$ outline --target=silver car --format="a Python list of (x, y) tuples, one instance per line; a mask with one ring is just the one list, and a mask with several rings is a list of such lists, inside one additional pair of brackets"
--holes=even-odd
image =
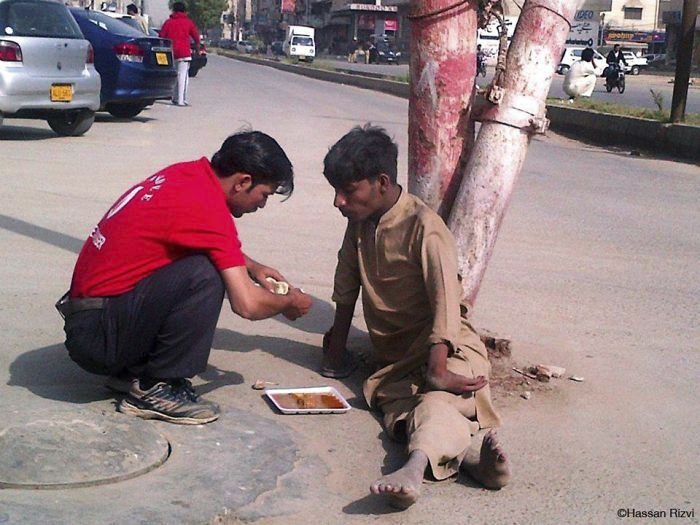
[(4, 118), (31, 118), (46, 119), (50, 127), (58, 134), (68, 136), (79, 136), (88, 131), (95, 119), (95, 112), (100, 106), (100, 77), (94, 66), (94, 55), (91, 45), (83, 36), (79, 27), (63, 3), (52, 0), (0, 0), (0, 126)]

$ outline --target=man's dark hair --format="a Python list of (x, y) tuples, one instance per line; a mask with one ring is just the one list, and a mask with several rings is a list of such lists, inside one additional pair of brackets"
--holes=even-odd
[(398, 148), (383, 128), (374, 126), (369, 123), (362, 127), (356, 126), (331, 147), (324, 159), (324, 176), (334, 188), (341, 188), (349, 183), (365, 180), (375, 181), (383, 172), (395, 184), (397, 180), (397, 166)]
[(133, 14), (138, 14), (138, 7), (133, 3), (130, 4), (126, 6), (126, 10), (128, 14), (135, 13)]
[(254, 185), (274, 183), (278, 185), (276, 193), (289, 197), (292, 193), (294, 188), (293, 175), (293, 168), (289, 159), (277, 141), (268, 135), (258, 131), (242, 131), (228, 137), (223, 143), (220, 149), (212, 156), (211, 165), (220, 178), (224, 178), (240, 172), (250, 174)]
[(594, 53), (592, 48), (585, 48), (582, 52), (581, 56), (581, 60), (585, 61), (592, 62), (594, 55)]
[(172, 8), (173, 12), (186, 12), (186, 6), (184, 2), (183, 2), (178, 1), (173, 3), (173, 7)]

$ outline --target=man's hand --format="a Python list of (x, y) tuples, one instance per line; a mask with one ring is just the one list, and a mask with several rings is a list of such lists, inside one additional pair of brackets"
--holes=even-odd
[(355, 369), (356, 365), (351, 355), (344, 345), (338, 345), (337, 340), (335, 346), (332, 346), (332, 335), (333, 329), (331, 329), (324, 334), (323, 343), (323, 354), (320, 374), (325, 377), (338, 379), (350, 376)]
[(277, 281), (288, 282), (284, 276), (276, 269), (266, 266), (246, 256), (246, 268), (251, 278), (261, 286), (269, 291), (274, 293), (274, 285), (265, 279), (270, 276)]
[(426, 376), (426, 386), (431, 390), (436, 390), (445, 391), (460, 395), (465, 393), (474, 392), (479, 390), (487, 385), (488, 381), (485, 377), (481, 376), (474, 378), (469, 378), (452, 372), (447, 369), (447, 358), (449, 351), (447, 344), (441, 343), (432, 346), (430, 350), (428, 365), (428, 370)]
[(437, 390), (450, 392), (458, 395), (477, 391), (484, 387), (488, 384), (488, 380), (484, 376), (479, 376), (475, 378), (469, 378), (446, 370), (440, 374), (428, 373), (426, 379), (426, 384), (430, 390)]
[(294, 320), (302, 316), (307, 314), (311, 307), (312, 303), (311, 297), (303, 292), (299, 289), (290, 287), (288, 295), (292, 302), (293, 303), (282, 312), (285, 317), (291, 320)]

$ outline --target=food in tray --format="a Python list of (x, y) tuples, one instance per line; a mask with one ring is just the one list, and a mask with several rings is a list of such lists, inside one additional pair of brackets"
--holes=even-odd
[(306, 410), (321, 409), (327, 409), (334, 410), (346, 408), (346, 405), (335, 395), (328, 393), (276, 393), (271, 395), (280, 406), (286, 409), (302, 409)]

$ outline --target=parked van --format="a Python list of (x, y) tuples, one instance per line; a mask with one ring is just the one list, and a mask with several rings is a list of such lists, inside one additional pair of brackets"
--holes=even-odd
[(314, 42), (315, 31), (313, 27), (290, 25), (287, 30), (287, 35), (283, 45), (284, 54), (289, 57), (302, 61), (313, 62), (315, 55), (315, 40)]

